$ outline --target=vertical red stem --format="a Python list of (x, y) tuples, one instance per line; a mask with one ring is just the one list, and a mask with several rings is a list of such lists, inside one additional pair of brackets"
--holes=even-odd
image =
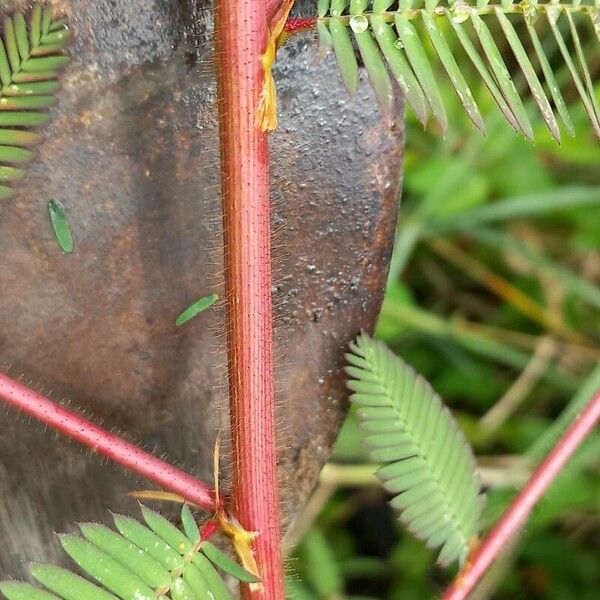
[(595, 426), (600, 418), (600, 391), (598, 391), (541, 464), (496, 525), (484, 540), (455, 581), (443, 595), (442, 600), (463, 600), (467, 599), (477, 583), (500, 554), (506, 544), (523, 525), (532, 509), (562, 469), (567, 461)]
[(256, 128), (256, 115), (263, 78), (260, 56), (265, 49), (267, 40), (268, 6), (264, 0), (217, 0), (215, 8), (215, 22), (220, 120), (225, 270), (227, 303), (229, 382), (233, 461), (232, 488), (235, 515), (245, 528), (260, 533), (255, 543), (255, 551), (264, 586), (262, 593), (244, 589), (244, 598), (283, 600), (283, 571), (280, 547), (280, 527), (276, 464), (276, 438), (273, 377), (270, 222), (267, 136)]

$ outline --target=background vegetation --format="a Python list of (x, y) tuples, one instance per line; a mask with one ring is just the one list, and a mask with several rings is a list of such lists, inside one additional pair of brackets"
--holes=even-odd
[[(484, 116), (488, 130), (485, 138), (475, 131), (454, 101), (451, 88), (444, 88), (446, 104), (455, 107), (445, 141), (432, 127), (426, 132), (409, 111), (404, 185), (398, 235), (387, 293), (376, 334), (428, 379), (453, 410), (477, 453), (488, 498), (485, 520), (490, 524), (527, 475), (529, 464), (545, 452), (551, 424), (564, 407), (600, 387), (600, 229), (600, 147), (580, 106), (572, 111), (578, 137), (564, 137), (561, 147), (554, 143), (541, 122), (537, 125), (535, 147), (516, 135), (489, 102)], [(342, 431), (333, 462), (324, 469), (319, 488), (300, 520), (297, 535), (303, 538), (289, 565), (303, 579), (290, 584), (291, 596), (301, 600), (367, 599), (420, 600), (436, 597), (453, 574), (434, 566), (435, 555), (401, 529), (386, 501), (385, 491), (373, 485), (373, 467), (368, 463), (352, 413)], [(563, 600), (596, 598), (600, 584), (600, 460), (600, 435), (594, 435), (541, 503), (511, 555), (488, 577), (480, 598)]]

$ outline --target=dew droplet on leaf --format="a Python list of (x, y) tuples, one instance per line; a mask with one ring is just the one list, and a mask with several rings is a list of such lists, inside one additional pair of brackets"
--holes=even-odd
[(353, 16), (352, 16), (349, 22), (351, 28), (354, 33), (361, 33), (365, 32), (368, 28), (369, 22), (366, 16), (362, 14), (358, 14)]
[(525, 20), (528, 24), (533, 26), (537, 20), (539, 15), (537, 7), (537, 2), (534, 3), (529, 0), (523, 0), (520, 4)]
[(450, 13), (452, 21), (457, 24), (463, 23), (469, 19), (471, 12), (471, 6), (465, 2), (459, 1), (454, 4), (450, 9)]

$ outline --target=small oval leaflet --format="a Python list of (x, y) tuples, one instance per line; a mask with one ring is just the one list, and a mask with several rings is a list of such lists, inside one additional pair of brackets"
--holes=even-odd
[(212, 293), (199, 299), (184, 310), (175, 320), (175, 325), (178, 327), (184, 324), (197, 315), (210, 307), (218, 300), (219, 296), (215, 293)]
[(63, 205), (58, 201), (53, 199), (48, 202), (48, 209), (51, 223), (57, 240), (60, 247), (65, 253), (69, 254), (73, 252), (74, 246), (69, 224), (65, 212)]

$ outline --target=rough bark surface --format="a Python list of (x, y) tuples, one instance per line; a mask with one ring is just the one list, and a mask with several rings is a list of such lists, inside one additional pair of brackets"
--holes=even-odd
[[(227, 419), (223, 308), (210, 309), (179, 329), (172, 323), (179, 312), (200, 296), (223, 289), (217, 122), (212, 46), (212, 15), (204, 3), (146, 0), (54, 1), (68, 18), (76, 36), (53, 121), (16, 197), (0, 204), (0, 362), (14, 375), (102, 420), (107, 427), (127, 431), (129, 437), (210, 480), (212, 448), (220, 414)], [(380, 118), (372, 109), (374, 101), (365, 80), (351, 101), (340, 84), (333, 58), (317, 63), (312, 35), (299, 34), (280, 51), (277, 73), (281, 128), (271, 137), (276, 357), (280, 457), (279, 468), (284, 514), (288, 525), (313, 487), (321, 466), (328, 456), (347, 405), (340, 365), (347, 342), (361, 329), (371, 330), (381, 301), (394, 230), (403, 137), (400, 116)], [(141, 483), (10, 412), (0, 418), (0, 574), (23, 575), (22, 560), (58, 560), (61, 554), (51, 532), (67, 530), (77, 520), (106, 520), (108, 508), (135, 514), (135, 503), (123, 494)], [(50, 197), (63, 202), (77, 246), (73, 255), (63, 255), (54, 239), (45, 208)], [(0, 2), (3, 13), (28, 2)]]

